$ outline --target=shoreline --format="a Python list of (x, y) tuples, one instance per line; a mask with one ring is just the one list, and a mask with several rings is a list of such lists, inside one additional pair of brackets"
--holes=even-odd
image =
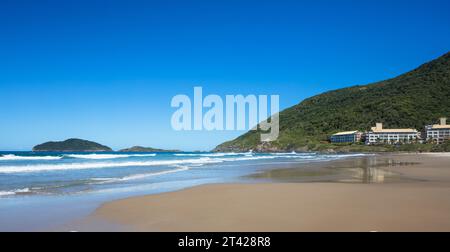
[[(129, 198), (108, 202), (102, 205), (92, 214), (72, 226), (76, 231), (91, 230), (94, 226), (101, 231), (248, 231), (437, 231), (450, 231), (450, 221), (448, 217), (450, 210), (450, 154), (446, 153), (440, 155), (391, 153), (378, 155), (371, 161), (361, 163), (362, 157), (328, 162), (321, 162), (311, 165), (325, 169), (339, 169), (340, 165), (351, 164), (346, 171), (351, 171), (355, 166), (363, 164), (373, 167), (380, 166), (375, 170), (387, 172), (382, 174), (375, 173), (370, 176), (383, 177), (380, 181), (351, 181), (347, 180), (331, 181), (304, 181), (294, 182), (286, 180), (286, 176), (292, 179), (292, 173), (272, 174), (280, 169), (262, 172), (263, 175), (271, 173), (271, 182), (255, 180), (248, 183), (217, 184), (203, 185), (177, 191)], [(371, 162), (378, 159), (382, 160), (381, 165)], [(343, 176), (354, 176), (359, 172), (352, 172)], [(290, 172), (305, 168), (288, 168)], [(323, 173), (313, 177), (324, 177)]]
[[(226, 154), (217, 156), (213, 153), (208, 153), (213, 161), (217, 159), (217, 163), (200, 166), (195, 165), (186, 170), (163, 166), (143, 168), (119, 169), (100, 169), (99, 174), (96, 169), (85, 178), (94, 178), (93, 183), (89, 180), (76, 179), (75, 187), (69, 183), (67, 187), (63, 184), (53, 188), (50, 183), (45, 187), (34, 187), (29, 184), (19, 187), (22, 191), (6, 188), (7, 196), (0, 196), (0, 230), (7, 231), (71, 231), (67, 226), (87, 216), (102, 204), (110, 201), (132, 197), (180, 190), (199, 185), (222, 183), (233, 183), (245, 180), (253, 183), (261, 179), (245, 178), (248, 175), (271, 169), (295, 168), (310, 163), (322, 162), (332, 159), (347, 159), (351, 156), (362, 156), (360, 155), (321, 155), (317, 154), (307, 155), (303, 154), (297, 155), (284, 154), (277, 158), (271, 155), (248, 157), (241, 153), (236, 153), (236, 157), (228, 158)], [(32, 161), (33, 165), (37, 167), (41, 163), (51, 165), (63, 166), (65, 161)], [(68, 163), (76, 162), (92, 164), (102, 163), (94, 160), (84, 159), (80, 156)], [(66, 177), (72, 179), (80, 175), (86, 174), (85, 170), (76, 170), (67, 173)], [(12, 153), (17, 160), (26, 159), (26, 154)], [(42, 180), (47, 181), (48, 177), (39, 172), (36, 181)], [(174, 155), (170, 154), (168, 156), (160, 155), (162, 160), (172, 160)], [(157, 169), (162, 170), (174, 169), (178, 172), (158, 173)], [(153, 158), (138, 158), (137, 162), (146, 161), (153, 162)], [(191, 161), (192, 157), (181, 157), (176, 159)], [(55, 160), (45, 154), (43, 160)], [(115, 176), (120, 179), (126, 178), (122, 181), (113, 181)], [(143, 178), (139, 176), (128, 176), (135, 174), (144, 174)], [(51, 156), (59, 156), (63, 153), (52, 153)], [(111, 175), (101, 173), (104, 171), (111, 172)], [(7, 178), (12, 176), (2, 176), (3, 181)], [(130, 174), (121, 175), (122, 171)], [(30, 214), (30, 209), (33, 209), (33, 214)], [(102, 229), (108, 224), (102, 224)], [(119, 161), (126, 159), (113, 159)], [(82, 229), (86, 230), (97, 230), (95, 229)], [(146, 174), (156, 174), (148, 176)], [(99, 157), (104, 159), (108, 157)]]

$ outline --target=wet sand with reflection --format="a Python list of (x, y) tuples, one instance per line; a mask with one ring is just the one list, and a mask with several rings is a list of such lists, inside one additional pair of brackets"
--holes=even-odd
[(134, 231), (321, 231), (450, 231), (450, 154), (389, 154), (327, 162), (320, 162), (287, 169), (275, 169), (246, 178), (252, 183), (207, 185), (174, 192), (130, 198), (106, 203), (84, 221), (88, 225), (100, 220), (124, 226)]
[(330, 162), (311, 163), (298, 165), (298, 167), (282, 168), (276, 168), (246, 177), (249, 179), (262, 179), (274, 182), (330, 182), (355, 183), (382, 183), (401, 182), (416, 181), (421, 179), (407, 176), (396, 172), (397, 167), (404, 167), (419, 166), (422, 158), (416, 158), (409, 155), (406, 161), (405, 155), (373, 155), (371, 156), (356, 157), (344, 160), (338, 160)]

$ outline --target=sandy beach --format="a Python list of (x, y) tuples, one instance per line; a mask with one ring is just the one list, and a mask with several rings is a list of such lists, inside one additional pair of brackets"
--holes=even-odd
[[(101, 223), (108, 223), (129, 231), (364, 231), (450, 231), (450, 154), (384, 154), (372, 157), (355, 158), (348, 160), (317, 163), (287, 170), (275, 170), (256, 175), (245, 184), (217, 184), (201, 186), (174, 192), (130, 198), (111, 202), (104, 204), (91, 215), (78, 223), (78, 227), (86, 227)], [(260, 184), (258, 179), (265, 179)]]

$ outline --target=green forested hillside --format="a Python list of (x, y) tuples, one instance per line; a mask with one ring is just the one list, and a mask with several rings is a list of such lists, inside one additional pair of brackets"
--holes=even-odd
[(261, 151), (282, 150), (315, 150), (325, 148), (328, 136), (339, 131), (356, 130), (366, 131), (377, 122), (383, 122), (385, 128), (398, 127), (415, 128), (422, 131), (424, 125), (437, 122), (438, 118), (443, 116), (450, 117), (450, 52), (441, 57), (422, 66), (412, 71), (395, 78), (372, 84), (341, 89), (328, 92), (309, 98), (297, 105), (280, 112), (280, 136), (278, 140), (269, 144), (261, 144), (259, 132), (251, 131), (235, 139), (217, 146), (216, 151), (255, 150)]
[(79, 139), (71, 138), (73, 139), (68, 139), (64, 141), (58, 142), (47, 142), (33, 147), (33, 151), (42, 151), (46, 152), (50, 151), (61, 152), (83, 152), (112, 151), (112, 149), (106, 146), (99, 144), (95, 142)]

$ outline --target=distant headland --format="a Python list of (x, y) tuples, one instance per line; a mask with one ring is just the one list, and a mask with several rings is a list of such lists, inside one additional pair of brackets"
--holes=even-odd
[[(32, 150), (36, 152), (114, 152), (110, 147), (91, 141), (80, 139), (75, 138), (71, 138), (64, 141), (52, 141), (41, 144), (35, 146)], [(120, 150), (117, 152), (183, 152), (178, 150), (169, 150), (138, 146), (134, 146), (132, 147)]]
[(73, 138), (63, 141), (52, 141), (37, 145), (31, 150), (39, 152), (53, 152), (51, 151), (60, 152), (105, 152), (114, 151), (110, 147), (94, 142), (86, 140), (80, 139)]

